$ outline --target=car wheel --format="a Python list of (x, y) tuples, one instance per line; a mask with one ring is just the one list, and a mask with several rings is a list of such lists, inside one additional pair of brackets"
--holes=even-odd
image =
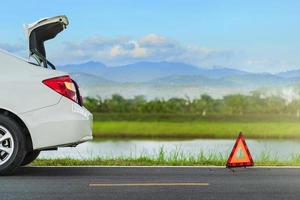
[(30, 164), (32, 162), (39, 156), (40, 152), (39, 150), (35, 150), (30, 152), (29, 152), (26, 154), (22, 163), (21, 166), (24, 166)]
[(8, 175), (12, 173), (15, 169), (19, 167), (23, 160), (25, 156), (26, 152), (25, 137), (19, 124), (9, 117), (1, 114), (0, 119), (0, 175)]

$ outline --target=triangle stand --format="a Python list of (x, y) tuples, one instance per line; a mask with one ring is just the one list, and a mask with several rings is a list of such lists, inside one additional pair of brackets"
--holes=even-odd
[(232, 168), (254, 166), (254, 163), (251, 155), (245, 140), (244, 136), (242, 132), (241, 131), (237, 139), (229, 157), (226, 164), (226, 167), (230, 169), (234, 172)]

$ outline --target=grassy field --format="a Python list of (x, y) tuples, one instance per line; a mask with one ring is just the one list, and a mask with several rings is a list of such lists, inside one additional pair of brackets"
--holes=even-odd
[(157, 114), (151, 113), (145, 114), (147, 113), (93, 113), (95, 121), (142, 121), (149, 122), (149, 121), (153, 122), (157, 121), (178, 122), (208, 121), (229, 122), (289, 122), (300, 122), (300, 117), (298, 117), (294, 114), (258, 114), (236, 115), (212, 114), (210, 114), (204, 116), (201, 114), (196, 114), (178, 113), (174, 114), (168, 113), (161, 113)]
[(281, 139), (287, 139), (300, 138), (300, 122), (292, 121), (294, 122), (282, 122), (274, 121), (250, 122), (240, 121), (236, 122), (226, 121), (213, 121), (202, 120), (198, 121), (189, 121), (191, 122), (183, 121), (138, 121), (94, 121), (94, 136), (97, 138), (235, 138), (241, 130), (248, 138), (258, 138)]

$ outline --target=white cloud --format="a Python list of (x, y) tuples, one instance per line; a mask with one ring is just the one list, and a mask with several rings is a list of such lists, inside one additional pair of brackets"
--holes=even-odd
[(49, 51), (48, 55), (58, 63), (83, 62), (93, 60), (100, 61), (108, 65), (115, 65), (126, 64), (141, 61), (168, 61), (188, 63), (204, 67), (208, 67), (216, 65), (223, 66), (228, 65), (233, 58), (234, 52), (230, 50), (226, 50), (212, 49), (196, 45), (184, 45), (177, 41), (160, 36), (156, 34), (150, 34), (139, 38), (121, 37), (111, 38), (107, 38), (99, 36), (95, 36), (79, 42), (69, 42), (62, 44), (62, 51)]
[[(297, 67), (297, 63), (290, 63), (280, 58), (280, 56), (275, 57), (265, 56), (261, 54), (257, 55), (247, 53), (247, 48), (243, 51), (228, 49), (219, 49), (211, 48), (199, 45), (184, 44), (178, 41), (152, 33), (138, 38), (133, 38), (125, 36), (110, 38), (99, 36), (94, 36), (78, 42), (67, 42), (60, 44), (54, 46), (50, 44), (47, 54), (50, 60), (57, 64), (62, 64), (77, 63), (89, 61), (99, 61), (111, 66), (126, 64), (142, 61), (152, 61), (156, 62), (161, 61), (182, 62), (192, 64), (201, 67), (209, 67), (218, 66), (235, 68), (249, 71), (270, 72), (285, 71)], [(26, 40), (15, 44), (8, 44), (0, 43), (0, 47), (6, 50), (21, 56), (28, 56)]]
[(111, 53), (109, 54), (113, 57), (119, 56), (123, 53), (120, 45), (116, 45), (111, 48)]
[(152, 46), (156, 46), (154, 45), (160, 46), (168, 43), (168, 42), (164, 37), (151, 33), (153, 34), (149, 34), (139, 39), (139, 43), (144, 46), (148, 46), (146, 45)]
[(147, 48), (140, 47), (138, 43), (136, 43), (135, 47), (132, 51), (132, 53), (131, 51), (133, 57), (138, 58), (140, 58), (147, 57), (148, 53)]

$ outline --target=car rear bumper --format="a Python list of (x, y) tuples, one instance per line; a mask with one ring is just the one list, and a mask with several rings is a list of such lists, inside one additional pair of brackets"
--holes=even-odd
[(21, 118), (26, 124), (31, 136), (33, 145), (33, 149), (44, 149), (63, 146), (71, 146), (90, 140), (93, 138), (92, 134), (93, 116), (88, 110), (84, 108), (64, 97), (62, 97), (58, 104), (40, 109), (25, 113), (21, 114)]

